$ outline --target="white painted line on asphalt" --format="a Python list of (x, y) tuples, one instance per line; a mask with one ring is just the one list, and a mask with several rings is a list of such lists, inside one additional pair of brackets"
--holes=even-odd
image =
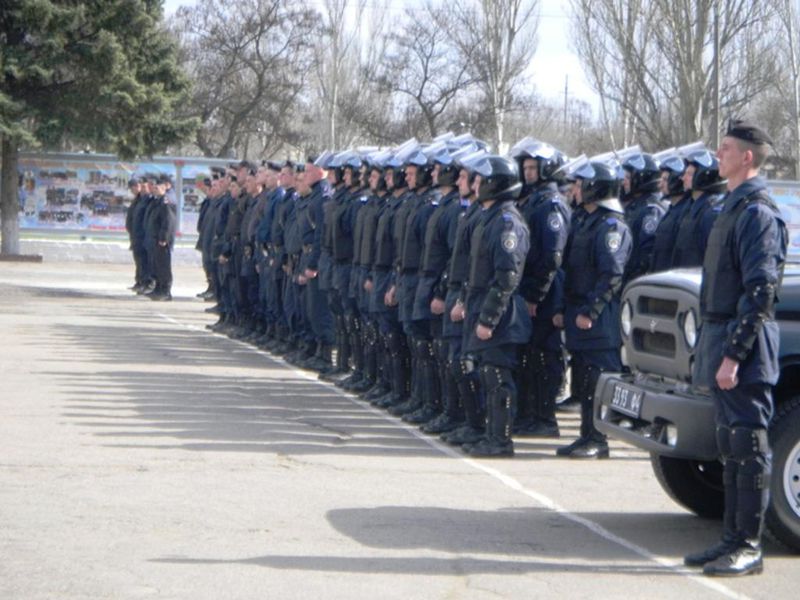
[(395, 425), (436, 450), (494, 478), (507, 487), (528, 497), (544, 508), (552, 511), (572, 522), (586, 528), (598, 536), (668, 570), (685, 577), (697, 584), (720, 594), (725, 597), (740, 600), (750, 600), (750, 597), (735, 591), (713, 579), (701, 575), (672, 560), (656, 555), (645, 548), (610, 531), (598, 523), (573, 513), (545, 495), (526, 487), (516, 479), (495, 468), (463, 455), (434, 438), (429, 437), (400, 419), (380, 410), (342, 390), (331, 383), (320, 381), (317, 377), (295, 367), (281, 358), (256, 348), (244, 342), (233, 340), (221, 334), (215, 334), (199, 327), (183, 323), (164, 314), (156, 313), (160, 317), (169, 322), (184, 328), (222, 337), (243, 346), (251, 352), (268, 358), (273, 361), (284, 364), (288, 369), (300, 377), (319, 384), (335, 391), (339, 396)]

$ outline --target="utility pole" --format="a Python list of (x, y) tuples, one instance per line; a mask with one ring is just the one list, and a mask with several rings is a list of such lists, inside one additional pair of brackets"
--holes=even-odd
[(563, 122), (563, 126), (565, 133), (568, 125), (568, 83), (569, 75), (565, 75), (564, 99)]
[(795, 178), (800, 177), (800, 66), (798, 65), (797, 48), (797, 36), (795, 18), (795, 14), (792, 0), (786, 0), (786, 13), (785, 17), (788, 35), (789, 52), (792, 81), (793, 111), (792, 111), (794, 147), (793, 149), (794, 159)]
[(713, 46), (714, 68), (714, 80), (713, 84), (714, 90), (713, 106), (712, 133), (711, 137), (715, 149), (719, 147), (720, 139), (720, 106), (721, 102), (720, 97), (720, 67), (721, 63), (720, 50), (720, 13), (719, 0), (715, 0), (713, 5), (714, 15), (714, 42)]

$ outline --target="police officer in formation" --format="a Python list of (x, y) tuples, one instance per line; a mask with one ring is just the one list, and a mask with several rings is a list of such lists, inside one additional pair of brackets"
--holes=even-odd
[(141, 177), (132, 178), (129, 183), (129, 188), (135, 196), (126, 214), (126, 228), (128, 232), (135, 265), (135, 283), (130, 289), (155, 301), (171, 301), (172, 278), (171, 257), (174, 246), (177, 222), (176, 208), (169, 195), (172, 185), (171, 179), (166, 175), (147, 174)]

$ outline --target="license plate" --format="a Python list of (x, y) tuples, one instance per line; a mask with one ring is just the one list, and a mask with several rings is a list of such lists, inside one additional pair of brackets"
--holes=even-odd
[(643, 392), (634, 388), (630, 388), (622, 384), (618, 383), (614, 385), (613, 394), (610, 405), (615, 410), (626, 415), (636, 418), (640, 417), (643, 396)]

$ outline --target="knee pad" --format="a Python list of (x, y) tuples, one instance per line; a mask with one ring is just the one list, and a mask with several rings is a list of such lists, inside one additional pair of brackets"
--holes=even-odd
[(730, 437), (731, 457), (737, 464), (737, 488), (741, 490), (759, 491), (766, 488), (769, 472), (768, 459), (769, 451), (767, 430), (761, 429), (755, 429), (747, 427), (732, 427)]
[(747, 427), (734, 427), (729, 430), (730, 450), (732, 458), (740, 463), (751, 458), (766, 456), (769, 452), (768, 438), (766, 429), (755, 429)]
[(464, 377), (464, 378), (472, 376), (477, 372), (477, 366), (475, 358), (471, 355), (464, 355), (458, 362), (460, 373), (460, 377)]
[(731, 440), (730, 442), (731, 430), (729, 427), (722, 425), (718, 425), (716, 429), (716, 436), (717, 446), (721, 456), (725, 459), (731, 459)]
[(601, 373), (601, 369), (583, 362), (581, 371), (579, 375), (579, 396), (583, 399), (589, 399), (593, 398), (598, 379)]
[(442, 365), (448, 365), (450, 361), (448, 361), (449, 346), (448, 341), (441, 337), (439, 337), (434, 339), (433, 344), (435, 355), (438, 362)]
[(385, 342), (387, 350), (391, 356), (397, 356), (401, 353), (402, 345), (401, 334), (396, 331), (389, 331), (385, 336)]
[(514, 390), (514, 382), (511, 370), (507, 368), (498, 367), (493, 365), (482, 365), (479, 370), (480, 379), (486, 393), (491, 394), (502, 388)]

